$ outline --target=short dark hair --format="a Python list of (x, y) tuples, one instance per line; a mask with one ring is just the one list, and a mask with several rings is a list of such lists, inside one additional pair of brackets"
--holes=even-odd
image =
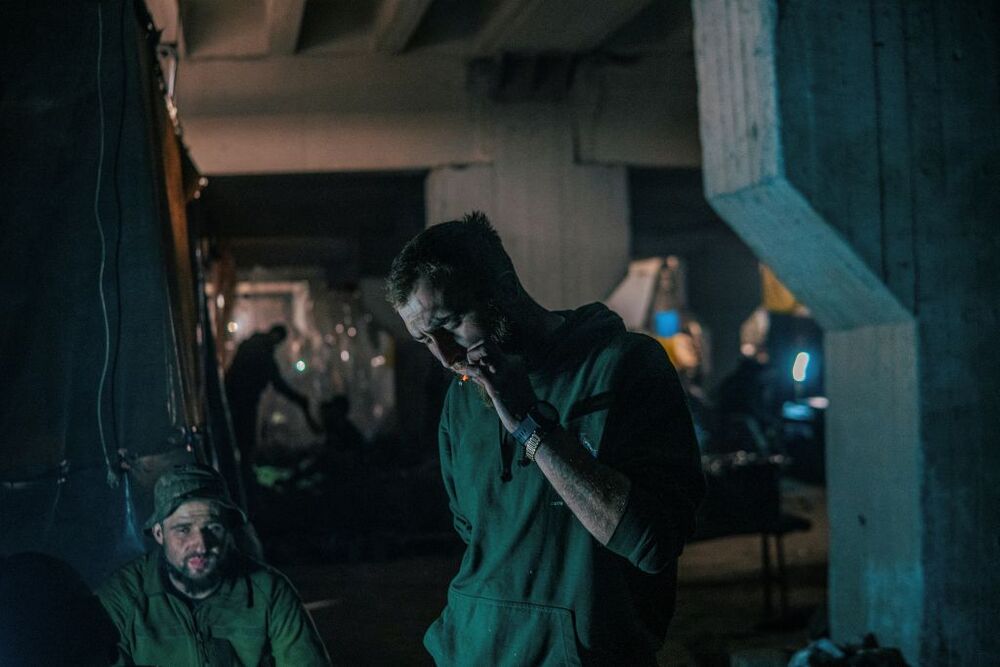
[(282, 341), (287, 338), (288, 332), (287, 327), (280, 323), (274, 325), (269, 329), (268, 334), (271, 338), (276, 338)]
[(494, 285), (496, 279), (508, 271), (516, 276), (512, 261), (503, 246), (499, 236), (484, 213), (474, 210), (459, 220), (446, 222), (427, 228), (408, 242), (393, 262), (386, 283), (386, 298), (395, 307), (405, 304), (419, 279), (425, 279), (434, 287), (447, 292), (453, 285), (469, 289), (477, 296), (486, 296)]

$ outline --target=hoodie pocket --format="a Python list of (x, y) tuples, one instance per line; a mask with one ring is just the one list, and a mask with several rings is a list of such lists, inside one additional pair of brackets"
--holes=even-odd
[(442, 615), (427, 632), (424, 643), (438, 666), (454, 666), (511, 665), (580, 666), (581, 662), (577, 648), (572, 612), (564, 608), (528, 603), (497, 600), (463, 594), (452, 589), (449, 593), (449, 602)]

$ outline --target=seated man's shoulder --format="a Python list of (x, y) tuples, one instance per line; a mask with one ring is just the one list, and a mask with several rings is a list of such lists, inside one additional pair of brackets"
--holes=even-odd
[(156, 560), (157, 552), (150, 552), (132, 560), (126, 563), (113, 572), (97, 589), (98, 596), (111, 591), (136, 594), (143, 591), (149, 578), (157, 575)]
[(138, 610), (146, 608), (150, 592), (159, 586), (157, 565), (157, 554), (152, 552), (127, 563), (115, 571), (96, 589), (95, 594), (104, 607), (116, 618), (121, 620)]
[(285, 574), (273, 567), (248, 556), (244, 556), (240, 558), (241, 573), (248, 578), (255, 590), (269, 596), (282, 592), (286, 589), (295, 590)]

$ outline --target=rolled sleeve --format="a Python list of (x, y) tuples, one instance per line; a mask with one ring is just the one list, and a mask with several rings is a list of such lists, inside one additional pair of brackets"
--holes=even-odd
[(629, 477), (631, 487), (624, 513), (606, 547), (645, 572), (658, 573), (672, 563), (682, 552), (685, 541), (694, 531), (696, 510), (704, 495), (705, 483), (701, 469), (700, 454), (685, 396), (676, 373), (660, 347), (650, 340), (641, 350), (623, 363), (618, 375), (620, 379), (601, 445), (600, 460)]

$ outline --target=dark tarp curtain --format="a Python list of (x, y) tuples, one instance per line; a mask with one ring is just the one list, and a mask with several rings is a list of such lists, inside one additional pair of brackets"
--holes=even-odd
[[(139, 529), (149, 510), (151, 482), (167, 464), (195, 458), (211, 460), (190, 427), (204, 423), (204, 375), (198, 343), (197, 265), (193, 261), (186, 217), (181, 148), (165, 109), (156, 68), (155, 41), (144, 6), (131, 0), (79, 1), (21, 0), (4, 2), (0, 24), (0, 212), (0, 323), (0, 554), (37, 549), (67, 559), (91, 584), (144, 547)], [(125, 449), (133, 467), (128, 475), (108, 473), (117, 469), (118, 449)]]

